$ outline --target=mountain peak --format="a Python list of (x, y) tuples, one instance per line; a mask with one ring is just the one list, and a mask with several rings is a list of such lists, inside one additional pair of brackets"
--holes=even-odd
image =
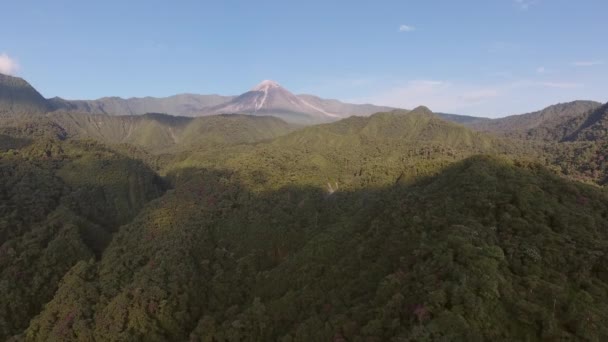
[(279, 88), (281, 87), (279, 83), (275, 81), (269, 80), (265, 80), (256, 85), (253, 89), (252, 87), (251, 91), (263, 91), (265, 92), (273, 88)]
[(428, 107), (424, 106), (418, 106), (409, 112), (409, 114), (416, 114), (429, 115), (433, 115), (433, 113)]
[(49, 104), (46, 99), (31, 86), (28, 82), (21, 78), (3, 74), (0, 73), (0, 117), (2, 113), (15, 114), (38, 114), (47, 112), (50, 109)]

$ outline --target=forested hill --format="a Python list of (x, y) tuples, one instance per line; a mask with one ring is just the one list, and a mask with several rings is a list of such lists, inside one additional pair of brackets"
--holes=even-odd
[(208, 95), (186, 94), (181, 94), (162, 98), (149, 97), (124, 99), (119, 97), (107, 97), (95, 100), (67, 100), (57, 97), (48, 100), (53, 110), (74, 113), (98, 114), (113, 115), (139, 115), (157, 112), (186, 116), (196, 116), (200, 114), (202, 109), (224, 103), (231, 100), (234, 96)]
[(527, 138), (551, 140), (560, 140), (564, 137), (561, 131), (561, 127), (571, 120), (579, 118), (595, 110), (601, 106), (601, 103), (590, 101), (574, 101), (572, 102), (556, 104), (536, 112), (525, 114), (508, 116), (503, 118), (478, 122), (473, 122), (470, 126), (477, 130)]
[(351, 340), (504, 340), (579, 339), (602, 340), (608, 336), (604, 321), (608, 318), (606, 252), (608, 200), (604, 191), (563, 180), (536, 165), (525, 165), (491, 157), (474, 157), (445, 168), (438, 175), (411, 183), (328, 193), (326, 189), (294, 185), (267, 192), (249, 191), (239, 172), (217, 169), (182, 169), (173, 190), (144, 209), (133, 222), (121, 228), (99, 260), (79, 261), (64, 277), (55, 295), (18, 339), (37, 341), (60, 340), (289, 340), (296, 341)]
[(253, 145), (242, 145), (230, 147), (220, 151), (212, 149), (178, 152), (167, 166), (167, 171), (192, 167), (213, 167), (221, 165), (247, 174), (246, 181), (253, 180), (250, 185), (261, 189), (276, 188), (293, 184), (303, 184), (335, 190), (360, 188), (380, 184), (387, 185), (400, 179), (410, 181), (420, 176), (432, 174), (440, 167), (479, 153), (525, 156), (536, 153), (528, 149), (525, 143), (507, 141), (501, 138), (473, 131), (463, 126), (441, 120), (426, 108), (422, 107), (409, 112), (378, 113), (368, 117), (353, 117), (333, 123), (303, 128), (270, 141)]
[(123, 156), (93, 142), (64, 142), (54, 139), (33, 140), (0, 135), (0, 298), (0, 341), (28, 327), (30, 319), (36, 316), (53, 297), (64, 275), (80, 261), (94, 260), (101, 257), (113, 234), (122, 225), (129, 222), (149, 201), (162, 195), (165, 189), (164, 181), (141, 162)]
[(276, 143), (298, 145), (304, 144), (308, 145), (329, 146), (339, 145), (358, 146), (366, 144), (371, 141), (393, 141), (403, 144), (415, 145), (419, 142), (437, 143), (456, 148), (477, 146), (481, 149), (490, 146), (493, 139), (491, 136), (474, 132), (462, 126), (445, 121), (425, 107), (418, 107), (411, 111), (397, 111), (382, 113), (376, 113), (369, 117), (351, 117), (332, 124), (319, 125), (303, 129), (286, 137), (279, 139)]
[(69, 113), (51, 113), (49, 119), (63, 128), (69, 137), (80, 139), (94, 139), (107, 144), (126, 143), (143, 148), (152, 153), (161, 153), (179, 150), (187, 150), (209, 145), (224, 145), (249, 143), (271, 139), (295, 130), (297, 126), (289, 124), (282, 120), (274, 117), (251, 116), (247, 115), (220, 115), (196, 118), (178, 117), (162, 114), (147, 114), (139, 116), (121, 116), (93, 115)]
[[(425, 107), (348, 118), (321, 125), (297, 126), (277, 118), (251, 115), (222, 115), (194, 118), (155, 114), (132, 116), (95, 115), (67, 112), (14, 112), (0, 120), (0, 341), (479, 341), (608, 340), (608, 191), (608, 140), (606, 136), (606, 105), (584, 112), (574, 104), (575, 114), (554, 109), (525, 120), (535, 127), (511, 133), (480, 132), (442, 118)], [(533, 135), (533, 130), (549, 128), (562, 133)]]
[(608, 104), (605, 105), (587, 113), (586, 115), (574, 119), (565, 124), (575, 128), (574, 132), (564, 138), (567, 140), (572, 141), (608, 141)]

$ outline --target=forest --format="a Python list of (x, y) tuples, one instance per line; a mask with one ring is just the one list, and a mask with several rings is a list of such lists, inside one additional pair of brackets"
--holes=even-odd
[(423, 107), (408, 111), (392, 111), (304, 127), (266, 116), (234, 115), (183, 118), (160, 114), (121, 117), (55, 112), (50, 114), (2, 118), (0, 129), (0, 311), (0, 340), (17, 341), (538, 341), (578, 340), (601, 341), (608, 339), (608, 176), (608, 113), (605, 105), (577, 104), (562, 110), (531, 114), (518, 123), (492, 122), (465, 124), (451, 122)]

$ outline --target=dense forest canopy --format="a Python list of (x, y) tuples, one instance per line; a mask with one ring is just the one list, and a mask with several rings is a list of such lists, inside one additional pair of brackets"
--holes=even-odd
[[(448, 121), (423, 106), (410, 111), (390, 111), (304, 127), (269, 116), (222, 115), (193, 118), (157, 114), (118, 116), (19, 107), (28, 112), (6, 110), (0, 125), (0, 341), (286, 341), (579, 340), (602, 341), (608, 339), (608, 194), (604, 186), (608, 179), (607, 107), (591, 102), (577, 102), (499, 121), (456, 118)], [(36, 104), (37, 93), (17, 82), (32, 99), (24, 102)]]

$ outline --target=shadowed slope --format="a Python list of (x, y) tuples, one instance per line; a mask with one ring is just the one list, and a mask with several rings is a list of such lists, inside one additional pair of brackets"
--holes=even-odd
[(393, 338), (408, 340), (475, 340), (606, 339), (608, 332), (602, 322), (608, 318), (606, 262), (608, 199), (602, 191), (560, 179), (537, 165), (523, 165), (488, 157), (474, 157), (442, 170), (438, 176), (417, 180), (412, 186), (396, 185), (327, 193), (324, 189), (294, 186), (266, 192), (250, 192), (237, 172), (188, 169), (179, 171), (175, 190), (149, 206), (134, 222), (122, 229), (99, 263), (80, 263), (65, 277), (55, 299), (46, 306), (24, 335), (29, 340), (102, 338), (112, 340), (190, 340), (195, 341), (235, 339), (304, 341), (340, 339), (389, 340)]
[(46, 100), (27, 82), (21, 78), (0, 74), (0, 117), (5, 116), (13, 116), (36, 115), (46, 113), (50, 108)]

